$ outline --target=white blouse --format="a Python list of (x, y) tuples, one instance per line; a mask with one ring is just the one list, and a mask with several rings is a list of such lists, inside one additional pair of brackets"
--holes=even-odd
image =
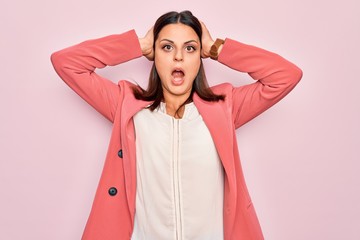
[(164, 102), (153, 113), (148, 109), (143, 109), (134, 116), (134, 121), (136, 134), (137, 174), (136, 209), (132, 240), (223, 240), (223, 206), (224, 184), (224, 171), (210, 133), (196, 107), (192, 102), (185, 106), (185, 111), (182, 119), (176, 119), (166, 114), (166, 108)]

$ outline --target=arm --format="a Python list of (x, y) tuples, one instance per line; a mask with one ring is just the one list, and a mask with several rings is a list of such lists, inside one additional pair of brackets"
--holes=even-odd
[(112, 35), (98, 39), (90, 40), (81, 43), (56, 52), (51, 55), (51, 60), (54, 67), (59, 76), (63, 79), (65, 83), (87, 102), (108, 119), (113, 122), (118, 100), (120, 90), (118, 85), (107, 79), (100, 76), (94, 72), (96, 68), (103, 68), (106, 66), (113, 66), (130, 60), (142, 56), (142, 52), (137, 35), (133, 29), (122, 34)]
[[(241, 126), (266, 110), (276, 103), (289, 93), (296, 85), (302, 77), (302, 71), (295, 65), (278, 55), (260, 48), (238, 42), (230, 39), (226, 39), (224, 44), (218, 49), (218, 61), (235, 70), (248, 73), (257, 82), (241, 87), (233, 88), (232, 95), (232, 111), (233, 121), (236, 128)], [(202, 41), (203, 46), (202, 51), (202, 57), (205, 58), (209, 57), (210, 48), (214, 42), (206, 26), (202, 22), (202, 28), (203, 32)]]
[(241, 126), (269, 108), (280, 100), (292, 90), (300, 80), (302, 76), (302, 71), (295, 65), (278, 55), (274, 53), (252, 46), (241, 43), (230, 39), (226, 39), (218, 60), (220, 62), (235, 70), (248, 73), (257, 82), (240, 87), (233, 88), (232, 103), (233, 101), (233, 121), (236, 128)]

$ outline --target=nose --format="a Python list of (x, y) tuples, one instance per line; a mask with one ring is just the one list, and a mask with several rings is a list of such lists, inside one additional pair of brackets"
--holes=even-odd
[(178, 50), (177, 52), (176, 50), (174, 57), (174, 61), (183, 61), (183, 56), (182, 51)]

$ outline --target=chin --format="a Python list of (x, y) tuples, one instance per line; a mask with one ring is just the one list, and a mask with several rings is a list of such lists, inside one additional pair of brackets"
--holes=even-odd
[(169, 94), (180, 97), (191, 93), (191, 87), (190, 89), (188, 88), (176, 86), (177, 87), (170, 87), (170, 88), (166, 90)]

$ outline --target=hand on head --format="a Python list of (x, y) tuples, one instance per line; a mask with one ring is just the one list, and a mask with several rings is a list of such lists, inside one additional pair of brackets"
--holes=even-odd
[(151, 27), (143, 38), (139, 38), (139, 41), (141, 48), (143, 56), (145, 56), (148, 60), (152, 61), (154, 58), (154, 51), (153, 46), (154, 42), (153, 27)]
[[(154, 48), (153, 50), (154, 42), (154, 27), (151, 27), (143, 38), (139, 38), (140, 46), (141, 46), (141, 50), (143, 54), (148, 60), (153, 61), (154, 59)], [(202, 30), (202, 36), (201, 40), (202, 44), (201, 55), (202, 58), (206, 58), (210, 57), (210, 50), (211, 46), (215, 43), (211, 36), (209, 31), (204, 23), (205, 22), (200, 21)]]
[(210, 49), (214, 42), (209, 32), (209, 31), (205, 25), (201, 20), (202, 32), (202, 46), (201, 57), (204, 58), (208, 58), (210, 55)]
[[(154, 42), (153, 27), (151, 27), (143, 38), (139, 38), (139, 40), (143, 56), (145, 56), (148, 60), (153, 61), (154, 59), (154, 51), (153, 46)], [(210, 49), (214, 42), (209, 32), (209, 31), (205, 25), (201, 20), (202, 32), (202, 40), (201, 38), (202, 44), (201, 57), (204, 58), (208, 58), (210, 55)]]

